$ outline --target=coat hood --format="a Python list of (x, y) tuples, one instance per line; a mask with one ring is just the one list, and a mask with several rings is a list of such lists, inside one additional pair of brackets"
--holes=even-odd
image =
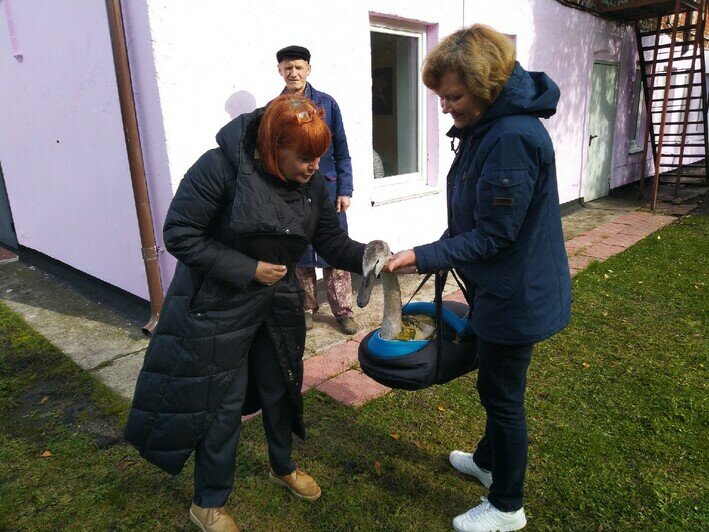
[[(502, 117), (514, 115), (528, 115), (540, 118), (548, 118), (555, 114), (560, 95), (559, 87), (545, 72), (528, 72), (517, 62), (515, 67), (499, 95), (483, 115), (479, 122), (469, 128), (470, 133), (479, 134), (490, 128), (492, 123)], [(454, 128), (449, 132), (449, 136), (460, 136), (463, 131)]]
[(252, 157), (256, 146), (258, 130), (261, 118), (264, 112), (265, 108), (259, 108), (252, 112), (240, 115), (232, 120), (220, 129), (216, 136), (217, 143), (221, 149), (227, 156), (232, 163), (238, 168), (244, 154), (248, 154)]

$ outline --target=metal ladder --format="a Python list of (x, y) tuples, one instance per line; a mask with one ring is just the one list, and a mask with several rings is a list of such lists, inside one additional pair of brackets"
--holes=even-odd
[[(709, 174), (709, 134), (707, 120), (707, 110), (706, 69), (704, 51), (708, 0), (675, 0), (673, 15), (658, 16), (652, 19), (636, 20), (635, 27), (647, 117), (643, 145), (643, 164), (647, 160), (648, 146), (652, 149), (654, 168), (651, 196), (651, 208), (655, 211), (660, 178), (674, 178), (676, 198), (683, 177), (702, 178), (705, 182)], [(644, 187), (644, 179), (641, 179), (641, 191)]]

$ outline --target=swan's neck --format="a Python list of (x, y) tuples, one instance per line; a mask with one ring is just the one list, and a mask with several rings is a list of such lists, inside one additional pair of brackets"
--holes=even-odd
[(383, 288), (384, 302), (384, 307), (381, 331), (381, 337), (385, 339), (392, 339), (398, 335), (402, 330), (402, 325), (401, 310), (402, 306), (400, 286), (396, 275), (391, 273), (383, 272), (381, 276)]

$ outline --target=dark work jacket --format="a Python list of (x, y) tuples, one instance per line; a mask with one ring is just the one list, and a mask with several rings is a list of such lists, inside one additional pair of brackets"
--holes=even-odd
[(500, 344), (523, 344), (541, 341), (565, 327), (570, 320), (571, 298), (570, 275), (562, 232), (553, 144), (539, 117), (547, 118), (554, 114), (560, 93), (555, 83), (543, 73), (528, 72), (517, 64), (503, 90), (477, 123), (463, 130), (454, 129), (448, 134), (459, 138), (459, 150), (447, 178), (448, 231), (440, 241), (414, 248), (419, 272), (426, 272), (455, 267), (464, 279), (472, 312), (470, 323), (474, 333), (484, 340)]
[[(187, 172), (172, 201), (164, 226), (164, 246), (179, 260), (176, 271), (165, 299), (158, 326), (151, 340), (138, 381), (124, 437), (137, 448), (142, 456), (171, 474), (177, 474), (211, 423), (224, 423), (215, 416), (259, 328), (264, 327), (272, 339), (291, 402), (295, 433), (304, 438), (301, 390), (305, 333), (302, 292), (293, 273), (295, 264), (309, 243), (339, 268), (360, 273), (364, 246), (349, 239), (338, 223), (336, 212), (327, 194), (323, 175), (318, 171), (306, 185), (287, 183), (265, 173), (254, 159), (256, 136), (263, 108), (252, 113), (238, 116), (217, 134), (218, 148), (206, 152)], [(288, 265), (288, 275), (270, 287), (254, 280), (258, 260)], [(261, 406), (250, 379), (243, 414), (252, 413)]]
[[(324, 110), (324, 119), (331, 132), (332, 140), (330, 147), (320, 160), (320, 171), (325, 177), (329, 197), (334, 206), (337, 196), (346, 196), (351, 197), (353, 193), (353, 181), (351, 160), (341, 113), (337, 103), (329, 94), (315, 90), (310, 83), (306, 83), (304, 95), (316, 105)], [(297, 265), (307, 267), (328, 267), (329, 263), (310, 246)], [(346, 212), (339, 212), (338, 216), (342, 229), (348, 231)]]

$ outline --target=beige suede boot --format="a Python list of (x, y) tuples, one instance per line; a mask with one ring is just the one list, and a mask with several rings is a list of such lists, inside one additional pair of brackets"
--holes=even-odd
[(301, 499), (312, 501), (316, 500), (320, 497), (322, 493), (320, 488), (312, 477), (297, 468), (292, 474), (283, 476), (277, 475), (272, 471), (269, 471), (269, 480), (274, 483), (288, 489), (297, 497)]
[(204, 532), (240, 532), (234, 520), (224, 507), (218, 508), (203, 508), (193, 503), (190, 509), (189, 514), (191, 520), (195, 524)]

